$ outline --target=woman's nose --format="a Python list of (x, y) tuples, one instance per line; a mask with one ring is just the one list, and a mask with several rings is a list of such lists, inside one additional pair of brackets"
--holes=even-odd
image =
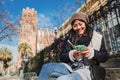
[(80, 29), (82, 27), (79, 25), (78, 24), (77, 29)]

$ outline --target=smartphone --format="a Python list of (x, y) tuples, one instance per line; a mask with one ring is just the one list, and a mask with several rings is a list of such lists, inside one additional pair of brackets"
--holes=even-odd
[(75, 49), (80, 51), (84, 51), (85, 50), (85, 46), (83, 45), (78, 45), (74, 47), (76, 48)]

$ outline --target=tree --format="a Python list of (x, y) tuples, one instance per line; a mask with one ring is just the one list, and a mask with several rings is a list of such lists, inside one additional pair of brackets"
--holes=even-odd
[(23, 60), (24, 59), (26, 58), (27, 60), (31, 55), (32, 57), (32, 48), (26, 43), (21, 43), (18, 47), (18, 51), (19, 53)]
[(61, 48), (63, 41), (63, 37), (59, 37), (61, 38), (56, 39), (54, 43), (53, 43), (49, 46), (45, 48), (41, 51), (36, 54), (31, 60), (31, 62), (30, 66), (26, 65), (25, 68), (25, 72), (36, 72), (38, 75), (40, 71), (42, 67), (42, 66), (44, 63), (53, 62), (59, 62), (59, 56)]
[(30, 60), (33, 53), (32, 52), (32, 48), (26, 43), (21, 43), (18, 47), (18, 51), (20, 56), (22, 60), (20, 61), (22, 61), (21, 63), (21, 67), (24, 71), (25, 69), (25, 65), (29, 63)]
[(10, 49), (9, 51), (9, 49), (5, 47), (1, 47), (0, 50), (0, 60), (2, 64), (3, 62), (3, 67), (6, 72), (6, 68), (10, 67), (9, 66), (8, 61), (9, 63), (12, 59), (12, 53)]
[[(18, 22), (14, 22), (11, 20), (9, 12), (8, 13), (7, 9), (4, 8), (5, 1), (4, 0), (0, 0), (0, 41), (5, 40), (3, 39), (7, 38), (11, 39), (9, 38), (17, 33), (17, 23), (16, 25), (14, 24)], [(16, 19), (16, 21), (17, 21), (17, 20)]]
[(25, 68), (25, 64), (30, 61), (31, 57), (33, 53), (32, 52), (32, 48), (26, 43), (21, 43), (18, 47), (18, 51), (22, 60), (20, 61), (22, 61), (21, 64), (21, 68), (24, 69)]

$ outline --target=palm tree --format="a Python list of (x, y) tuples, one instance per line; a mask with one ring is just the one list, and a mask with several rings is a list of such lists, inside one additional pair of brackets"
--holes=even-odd
[(10, 62), (12, 58), (12, 53), (10, 49), (9, 51), (9, 49), (5, 47), (1, 47), (0, 50), (0, 62), (1, 62), (4, 69), (6, 72), (6, 70), (9, 66), (8, 62)]
[(18, 51), (20, 55), (22, 58), (24, 57), (28, 58), (26, 57), (29, 57), (30, 54), (32, 57), (32, 48), (26, 43), (21, 43), (18, 47)]
[(32, 49), (27, 43), (21, 43), (18, 47), (18, 51), (20, 56), (22, 60), (22, 64), (21, 64), (24, 69), (25, 63), (29, 61), (32, 55), (33, 54)]

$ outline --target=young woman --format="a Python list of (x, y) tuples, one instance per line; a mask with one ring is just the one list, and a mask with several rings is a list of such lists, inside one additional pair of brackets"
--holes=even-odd
[[(60, 56), (60, 63), (48, 63), (44, 65), (43, 66), (38, 78), (38, 80), (91, 80), (91, 75), (89, 67), (90, 65), (90, 60), (93, 60), (97, 66), (101, 62), (105, 62), (108, 58), (107, 51), (106, 51), (102, 35), (99, 34), (91, 28), (88, 24), (88, 18), (86, 14), (81, 12), (79, 12), (74, 14), (73, 14), (69, 21), (72, 27), (70, 31), (67, 33), (65, 38), (63, 44)], [(82, 51), (75, 48), (75, 46), (80, 47), (81, 47)]]

